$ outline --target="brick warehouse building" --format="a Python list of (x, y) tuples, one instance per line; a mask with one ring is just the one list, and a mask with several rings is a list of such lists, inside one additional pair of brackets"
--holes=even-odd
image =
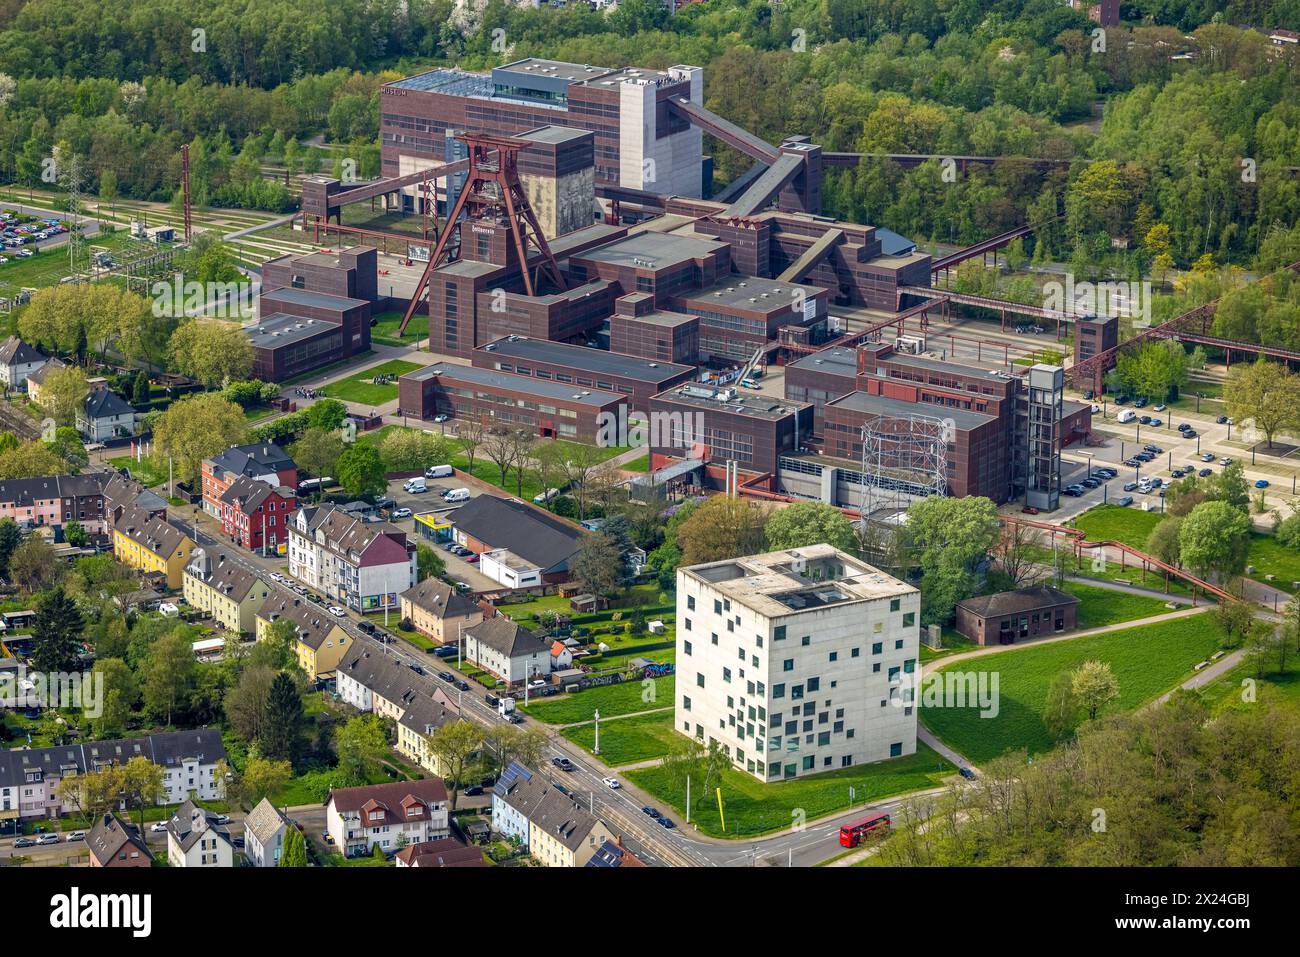
[[(437, 69), (389, 83), (380, 88), (380, 128), (382, 175), (392, 177), (413, 173), (456, 156), (447, 145), (454, 131), (516, 135), (553, 124), (592, 133), (595, 181), (686, 196), (701, 196), (705, 179), (701, 133), (668, 106), (671, 99), (686, 99), (699, 105), (703, 100), (703, 70), (682, 64), (665, 70), (602, 67), (530, 58), (495, 67), (488, 76), (454, 69)], [(404, 189), (403, 207), (415, 209), (416, 188)]]
[(651, 467), (657, 469), (673, 462), (701, 458), (715, 464), (735, 461), (743, 471), (755, 474), (776, 473), (780, 456), (797, 453), (812, 431), (812, 405), (697, 384), (683, 384), (650, 399), (651, 420), (662, 424), (650, 435)]
[[(829, 349), (803, 357), (785, 368), (785, 394), (788, 399), (812, 403), (822, 453), (838, 461), (809, 459), (788, 462), (790, 487), (805, 495), (818, 491), (825, 500), (844, 505), (848, 500), (829, 470), (854, 474), (860, 467), (862, 425), (872, 416), (905, 418), (913, 415), (952, 420), (954, 426), (947, 453), (951, 494), (982, 494), (1000, 503), (1022, 495), (1031, 467), (1028, 454), (1030, 410), (1027, 369), (1016, 367), (1016, 374), (940, 360), (924, 354), (911, 354), (886, 343), (870, 343), (856, 349)], [(1084, 403), (1062, 403), (1052, 428), (1056, 450), (1085, 438), (1091, 432), (1091, 408)]]
[(474, 351), (471, 358), (474, 366), (558, 383), (566, 387), (573, 386), (613, 393), (630, 398), (637, 411), (646, 411), (653, 396), (683, 382), (692, 381), (696, 372), (694, 366), (659, 362), (592, 348), (531, 338), (509, 337), (488, 344)]
[(679, 363), (693, 366), (698, 363), (699, 347), (699, 317), (682, 313), (659, 311), (654, 308), (654, 297), (648, 293), (634, 292), (621, 297), (616, 301), (614, 314), (609, 319), (609, 347), (611, 352), (663, 362)]
[(627, 397), (611, 392), (594, 390), (483, 368), (440, 363), (399, 377), (399, 410), (401, 415), (429, 420), (441, 414), (460, 419), (479, 419), (508, 428), (522, 427), (539, 436), (563, 438), (595, 445), (603, 422), (618, 421), (621, 407), (626, 405)]
[(377, 293), (377, 251), (370, 247), (354, 247), (334, 253), (314, 253), (298, 256), (285, 255), (264, 264), (257, 322), (245, 328), (254, 352), (253, 376), (265, 382), (281, 382), (370, 350), (370, 319), (375, 307), (386, 300)]

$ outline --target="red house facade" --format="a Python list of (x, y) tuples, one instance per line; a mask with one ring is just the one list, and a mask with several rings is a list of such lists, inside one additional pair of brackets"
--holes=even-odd
[(252, 479), (276, 488), (281, 487), (296, 490), (298, 482), (298, 470), (291, 457), (276, 445), (269, 443), (233, 447), (202, 462), (202, 506), (207, 513), (219, 519), (223, 517), (222, 498), (236, 480), (241, 477)]
[(231, 483), (220, 499), (220, 516), (224, 532), (231, 541), (248, 550), (281, 553), (287, 549), (290, 519), (298, 506), (295, 490), (283, 486), (275, 487), (255, 479), (239, 477)]

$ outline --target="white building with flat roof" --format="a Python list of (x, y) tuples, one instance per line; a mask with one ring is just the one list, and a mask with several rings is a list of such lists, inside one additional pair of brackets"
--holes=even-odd
[(677, 691), (675, 728), (707, 745), (717, 741), (738, 768), (764, 781), (774, 781), (912, 754), (916, 748), (915, 696), (911, 686), (919, 658), (919, 590), (827, 544), (680, 568), (677, 574)]

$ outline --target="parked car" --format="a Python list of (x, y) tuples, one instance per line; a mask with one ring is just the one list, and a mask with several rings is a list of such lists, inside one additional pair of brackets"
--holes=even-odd
[(86, 832), (81, 830), (76, 830), (67, 834), (65, 838), (65, 842), (69, 842), (84, 841), (86, 837)]
[(27, 848), (35, 846), (37, 842), (30, 838), (22, 837), (24, 838), (18, 838), (14, 843), (14, 848)]
[(1150, 425), (1152, 421), (1150, 416), (1144, 414), (1139, 417), (1138, 421), (1143, 425)]
[(1268, 480), (1261, 479), (1254, 482), (1254, 487), (1258, 489), (1264, 489), (1268, 488), (1270, 484)]
[(1143, 408), (1147, 406), (1148, 402), (1147, 398), (1143, 397), (1138, 397), (1134, 402), (1134, 406), (1138, 408)]
[(222, 826), (231, 824), (232, 819), (227, 815), (222, 814), (215, 817), (215, 823)]
[(150, 831), (154, 833), (161, 833), (166, 831), (167, 827), (165, 822), (160, 821), (158, 822), (154, 822), (150, 827)]
[(1152, 444), (1148, 444), (1143, 447), (1145, 451), (1149, 452), (1154, 455), (1162, 453), (1163, 449), (1157, 445)]
[(559, 768), (563, 771), (571, 773), (576, 770), (576, 766), (566, 757), (558, 756), (552, 759), (553, 765)]
[(1151, 427), (1159, 427), (1163, 425), (1163, 420), (1158, 417), (1153, 417), (1150, 422)]
[(1154, 406), (1153, 409), (1154, 412), (1164, 412), (1166, 409), (1166, 405), (1162, 403)]
[(416, 662), (409, 662), (408, 667), (414, 672), (422, 676), (426, 673), (422, 666)]
[(1126, 404), (1129, 400), (1128, 396), (1124, 394), (1120, 394), (1114, 398), (1114, 403), (1121, 406)]
[(1085, 488), (1090, 490), (1095, 489), (1103, 483), (1098, 478), (1088, 477), (1081, 480), (1079, 484)]
[(456, 645), (441, 645), (433, 651), (434, 655), (441, 658), (454, 657), (457, 653), (458, 649)]
[(1115, 505), (1122, 507), (1127, 507), (1132, 505), (1134, 500), (1132, 496), (1125, 495), (1116, 500)]
[(445, 682), (450, 683), (454, 683), (456, 680), (455, 676), (450, 672), (444, 671), (438, 673), (438, 677)]
[(35, 842), (38, 845), (47, 845), (59, 843), (59, 838), (57, 834), (51, 833), (39, 835)]
[(1189, 423), (1183, 422), (1178, 425), (1177, 427), (1180, 432), (1186, 432), (1193, 427)]
[(1129, 482), (1124, 484), (1123, 489), (1126, 492), (1131, 492), (1136, 490), (1138, 486), (1138, 482)]
[(1198, 473), (1200, 477), (1210, 477), (1213, 473), (1212, 469), (1204, 468)]
[(963, 766), (959, 770), (960, 775), (965, 779), (970, 780), (975, 780), (975, 774), (971, 768)]
[(483, 786), (475, 784), (467, 787), (461, 793), (466, 796), (475, 796), (483, 794), (484, 790)]
[(1183, 432), (1183, 437), (1189, 439), (1194, 439), (1198, 437), (1199, 433), (1194, 429), (1189, 429)]
[(1040, 513), (1040, 511), (1037, 507), (1031, 506), (1026, 506), (1021, 509), (1022, 513), (1032, 515), (1036, 515)]
[(330, 614), (337, 618), (343, 618), (346, 614), (343, 609), (337, 606), (330, 606), (328, 610)]
[(660, 816), (657, 820), (660, 826), (664, 827), (666, 829), (673, 829), (675, 825), (672, 820), (665, 816)]
[(1201, 455), (1201, 462), (1213, 462), (1216, 457), (1214, 453), (1207, 452)]
[(467, 682), (462, 679), (460, 679), (455, 682), (455, 687), (462, 692), (470, 690), (470, 686)]
[(1082, 495), (1084, 491), (1081, 486), (1072, 485), (1062, 489), (1062, 494), (1072, 497), (1078, 497)]
[(1215, 420), (1216, 424), (1226, 424), (1230, 421), (1227, 415), (1219, 415)]
[(367, 634), (374, 634), (376, 628), (374, 624), (366, 620), (362, 620), (357, 622), (358, 629)]
[(656, 809), (650, 806), (644, 806), (642, 809), (644, 813), (655, 819), (660, 818), (660, 812)]
[(402, 507), (393, 510), (390, 515), (391, 520), (398, 520), (412, 517), (412, 510), (408, 507)]

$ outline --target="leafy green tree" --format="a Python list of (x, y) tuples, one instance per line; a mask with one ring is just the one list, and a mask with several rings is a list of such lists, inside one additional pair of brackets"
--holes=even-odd
[(828, 504), (819, 502), (800, 502), (776, 509), (767, 523), (765, 530), (768, 548), (775, 550), (796, 548), (817, 544), (830, 544), (839, 549), (851, 553), (856, 550), (857, 539), (852, 525), (840, 509)]
[(247, 378), (253, 369), (253, 347), (238, 323), (204, 319), (194, 319), (182, 322), (172, 334), (168, 342), (167, 355), (172, 369), (201, 383), (208, 388)]
[(1119, 686), (1108, 663), (1088, 659), (1071, 672), (1071, 690), (1079, 705), (1087, 714), (1090, 720), (1095, 720), (1102, 709), (1119, 695)]
[(286, 672), (280, 672), (273, 680), (268, 698), (265, 727), (260, 738), (263, 755), (274, 760), (292, 760), (296, 755), (304, 721), (304, 707), (300, 692), (292, 678)]
[(288, 868), (300, 868), (308, 866), (307, 848), (304, 836), (296, 827), (291, 827), (286, 830), (285, 839), (280, 861), (277, 867)]
[(1044, 724), (1053, 739), (1059, 741), (1073, 733), (1077, 724), (1080, 703), (1074, 689), (1073, 677), (1071, 673), (1061, 672), (1054, 677), (1050, 686), (1044, 712)]
[(1224, 387), (1224, 398), (1229, 414), (1243, 425), (1248, 420), (1265, 435), (1268, 447), (1272, 448), (1275, 436), (1278, 432), (1297, 428), (1300, 423), (1300, 379), (1282, 364), (1265, 361), (1261, 358), (1257, 363), (1233, 366)]
[(123, 660), (118, 658), (99, 658), (93, 668), (94, 674), (103, 676), (103, 700), (100, 716), (91, 719), (96, 736), (102, 740), (120, 736), (125, 732), (129, 720), (139, 700), (139, 692), (134, 674)]
[(83, 625), (83, 618), (75, 603), (67, 596), (62, 588), (56, 587), (38, 600), (33, 623), (33, 647), (31, 662), (35, 669), (42, 672), (74, 671), (80, 656), (80, 642)]
[(14, 520), (8, 516), (0, 520), (0, 574), (7, 577), (10, 560), (15, 550), (22, 541), (23, 537), (22, 531)]
[(422, 543), (417, 545), (417, 572), (418, 580), (422, 581), (430, 577), (439, 577), (445, 572), (446, 566), (444, 561), (431, 546)]
[(242, 773), (238, 777), (234, 789), (238, 800), (248, 808), (255, 807), (262, 799), (271, 797), (281, 791), (292, 778), (292, 767), (289, 761), (273, 761), (262, 756), (254, 750), (249, 756)]
[(9, 560), (9, 577), (12, 583), (28, 594), (43, 592), (61, 578), (66, 568), (53, 547), (38, 536), (31, 536), (21, 543), (14, 551)]
[(325, 398), (315, 401), (306, 411), (306, 417), (309, 428), (329, 430), (338, 430), (348, 418), (347, 406), (340, 400), (329, 398)]
[(467, 782), (467, 776), (473, 760), (483, 746), (483, 729), (475, 723), (464, 720), (456, 720), (442, 725), (426, 737), (426, 743), (430, 754), (435, 760), (437, 772), (451, 789), (451, 809), (455, 811), (461, 789)]
[(290, 450), (296, 464), (309, 475), (318, 479), (331, 475), (344, 452), (345, 445), (337, 433), (323, 428), (313, 427), (307, 429)]
[(1198, 505), (1183, 519), (1179, 532), (1180, 556), (1182, 564), (1199, 576), (1214, 574), (1225, 578), (1238, 575), (1244, 570), (1249, 546), (1251, 523), (1247, 514), (1224, 501), (1207, 501)]
[(353, 445), (345, 450), (337, 461), (338, 482), (349, 495), (360, 496), (381, 494), (387, 487), (384, 467), (378, 451), (371, 445)]
[(369, 714), (350, 718), (336, 733), (335, 742), (339, 771), (344, 781), (354, 784), (364, 784), (380, 771), (388, 755), (389, 747), (382, 720), (377, 715)]
[(921, 568), (922, 620), (926, 624), (946, 622), (952, 617), (956, 603), (974, 594), (977, 587), (976, 568), (986, 557), (998, 539), (1000, 529), (995, 504), (988, 499), (974, 496), (962, 498), (931, 496), (913, 503), (908, 510), (906, 523), (901, 530), (910, 559)]
[(155, 717), (170, 725), (177, 710), (183, 705), (197, 666), (194, 657), (191, 637), (183, 629), (176, 629), (155, 641), (149, 650), (143, 665), (143, 696), (145, 708)]
[(592, 533), (584, 537), (572, 564), (571, 571), (574, 580), (585, 592), (606, 598), (614, 597), (622, 590), (624, 577), (623, 572), (624, 564), (621, 552), (613, 539), (602, 533)]
[(745, 499), (731, 498), (719, 495), (710, 499), (695, 509), (675, 527), (675, 542), (681, 553), (680, 563), (688, 565), (729, 559), (760, 553), (765, 547), (764, 528), (768, 512), (765, 507)]
[(241, 407), (217, 394), (203, 393), (185, 397), (172, 404), (154, 424), (153, 439), (156, 457), (165, 467), (168, 457), (172, 459), (174, 474), (178, 480), (191, 483), (198, 479), (202, 460), (244, 442), (248, 436), (247, 422)]
[(280, 672), (268, 664), (248, 664), (243, 668), (236, 685), (227, 692), (224, 703), (225, 714), (231, 728), (240, 738), (249, 743), (259, 741), (265, 736), (268, 719), (268, 710), (272, 685)]

